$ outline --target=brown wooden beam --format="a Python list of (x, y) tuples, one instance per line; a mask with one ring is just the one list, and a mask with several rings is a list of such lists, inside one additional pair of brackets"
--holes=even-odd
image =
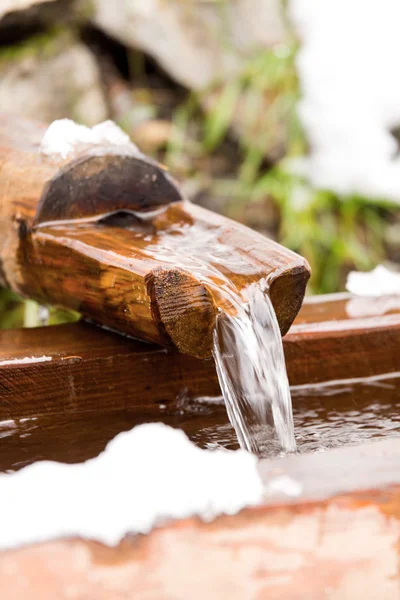
[(55, 413), (65, 410), (73, 410), (78, 412), (122, 409), (128, 406), (144, 407), (155, 406), (161, 403), (168, 404), (174, 401), (182, 389), (186, 388), (191, 396), (220, 394), (212, 360), (201, 360), (156, 346), (136, 341), (89, 324), (77, 323), (43, 328), (0, 331), (0, 411), (2, 419), (25, 415)]
[[(208, 359), (198, 359), (156, 346), (143, 343), (85, 323), (78, 323), (44, 328), (0, 331), (0, 413), (2, 419), (56, 412), (67, 409), (78, 411), (112, 410), (132, 406), (147, 407), (172, 403), (184, 388), (189, 397), (220, 395), (220, 391), (213, 361)], [(307, 301), (290, 333), (284, 337), (284, 346), (290, 385), (303, 385), (333, 380), (372, 376), (384, 373), (400, 371), (400, 313), (362, 319), (347, 319), (313, 322), (313, 313)], [(320, 300), (311, 299), (311, 306), (323, 306), (324, 301), (322, 296)], [(342, 299), (338, 298), (338, 305), (342, 315)], [(330, 305), (331, 316), (336, 315)]]
[(284, 339), (285, 356), (288, 369), (289, 379), (292, 385), (302, 385), (318, 383), (327, 381), (368, 377), (384, 373), (390, 373), (400, 371), (400, 314), (394, 314), (355, 320), (331, 321), (294, 325), (289, 333)]
[(0, 280), (19, 293), (42, 302), (74, 309), (95, 321), (147, 341), (172, 346), (187, 354), (203, 358), (211, 356), (213, 329), (220, 310), (234, 312), (235, 305), (221, 288), (230, 286), (239, 296), (253, 281), (266, 280), (282, 334), (287, 332), (301, 305), (310, 271), (307, 261), (289, 250), (251, 230), (230, 220), (182, 200), (178, 187), (165, 170), (127, 145), (117, 149), (105, 147), (83, 147), (68, 159), (42, 155), (40, 145), (45, 129), (42, 125), (0, 114), (0, 188), (3, 194), (0, 209)]

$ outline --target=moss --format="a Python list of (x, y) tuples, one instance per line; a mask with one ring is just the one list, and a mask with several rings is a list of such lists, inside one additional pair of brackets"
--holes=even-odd
[(48, 32), (35, 35), (29, 38), (24, 42), (17, 45), (11, 45), (0, 49), (0, 67), (4, 66), (13, 62), (18, 62), (27, 58), (33, 58), (42, 60), (46, 60), (56, 55), (74, 41), (74, 35), (72, 31), (59, 26), (51, 28)]

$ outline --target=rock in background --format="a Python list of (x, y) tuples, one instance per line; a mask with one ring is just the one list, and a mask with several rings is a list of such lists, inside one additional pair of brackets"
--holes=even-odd
[[(58, 118), (68, 117), (89, 125), (94, 124), (107, 118), (108, 112), (97, 61), (88, 48), (77, 38), (75, 28), (85, 17), (83, 2), (38, 0), (4, 0), (0, 7), (0, 90), (0, 110), (17, 114), (49, 122)], [(29, 35), (33, 31), (40, 33)]]
[(84, 45), (74, 40), (69, 33), (38, 35), (21, 46), (0, 49), (0, 110), (50, 122), (58, 118), (68, 117), (89, 125), (95, 124), (107, 118), (107, 107), (101, 84), (97, 63), (93, 56)]
[(187, 88), (199, 91), (219, 80), (225, 81), (238, 73), (246, 61), (254, 57), (261, 48), (269, 48), (285, 39), (287, 34), (283, 19), (281, 0), (234, 0), (230, 1), (190, 0), (94, 0), (95, 12), (93, 20), (96, 25), (128, 46), (140, 49), (150, 55), (175, 79)]
[(20, 21), (21, 17), (26, 20), (30, 19), (41, 12), (43, 13), (43, 9), (46, 11), (49, 6), (59, 3), (50, 0), (2, 0), (0, 7), (0, 23), (6, 19), (10, 19), (10, 22)]
[(85, 0), (1, 0), (0, 5), (0, 44), (15, 43), (40, 30), (44, 30), (55, 25), (70, 25), (75, 23), (88, 17), (90, 7)]
[[(0, 44), (11, 42), (16, 46), (34, 30), (47, 31), (53, 26), (74, 29), (76, 23), (85, 25), (89, 22), (126, 46), (128, 53), (132, 48), (152, 57), (173, 80), (195, 92), (204, 111), (219, 119), (218, 111), (228, 114), (226, 129), (231, 129), (242, 143), (255, 147), (271, 161), (279, 159), (285, 151), (287, 141), (286, 118), (288, 110), (279, 106), (275, 113), (267, 111), (279, 93), (279, 84), (271, 87), (257, 79), (259, 74), (246, 73), (247, 66), (267, 51), (284, 46), (289, 36), (284, 19), (281, 0), (210, 0), (91, 0), (3, 0), (0, 9)], [(76, 41), (68, 44), (61, 35), (59, 41), (49, 43), (43, 39), (29, 41), (15, 51), (0, 50), (0, 109), (49, 120), (66, 115), (89, 124), (105, 118), (107, 110), (96, 61), (86, 46)], [(253, 77), (256, 82), (254, 86), (247, 84)]]
[[(254, 76), (255, 86), (246, 83), (253, 75), (246, 72), (248, 65), (268, 51), (286, 44), (291, 39), (284, 17), (282, 0), (186, 0), (113, 0), (94, 0), (95, 12), (93, 18), (95, 25), (129, 47), (137, 49), (153, 57), (160, 66), (176, 81), (187, 88), (196, 91), (204, 112), (213, 115), (220, 110), (229, 116), (229, 127), (240, 141), (255, 148), (271, 162), (281, 158), (285, 152), (288, 134), (287, 129), (288, 117), (291, 107), (274, 102), (280, 93), (280, 82), (269, 87), (268, 78), (263, 81), (257, 72)], [(274, 113), (267, 112), (274, 103)]]

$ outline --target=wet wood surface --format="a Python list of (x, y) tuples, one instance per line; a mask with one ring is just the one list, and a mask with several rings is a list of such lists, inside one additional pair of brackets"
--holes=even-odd
[(400, 370), (400, 314), (394, 314), (355, 320), (327, 321), (294, 325), (289, 333), (284, 339), (284, 348), (290, 382), (294, 385), (312, 384), (332, 380), (343, 380), (355, 378), (369, 377), (383, 373), (395, 372)]
[(227, 287), (240, 296), (253, 281), (266, 280), (282, 334), (287, 332), (301, 305), (310, 273), (307, 261), (276, 243), (241, 225), (182, 200), (177, 185), (160, 166), (126, 146), (111, 151), (108, 147), (79, 149), (71, 159), (47, 157), (39, 152), (44, 126), (0, 115), (0, 187), (4, 190), (0, 213), (0, 280), (17, 292), (40, 301), (71, 308), (100, 323), (147, 341), (176, 347), (182, 352), (203, 358), (211, 356), (212, 334), (219, 311), (235, 312), (235, 303), (226, 292)]
[(160, 347), (135, 341), (88, 324), (79, 323), (42, 328), (0, 331), (0, 402), (3, 418), (11, 418), (22, 414), (53, 413), (70, 408), (79, 412), (122, 409), (131, 406), (146, 407), (171, 403), (185, 387), (192, 396), (220, 394), (212, 360), (201, 360), (173, 351), (168, 352)]
[(311, 322), (315, 323), (325, 321), (338, 321), (360, 319), (373, 317), (377, 317), (389, 314), (395, 314), (400, 312), (400, 295), (366, 296), (356, 296), (349, 293), (337, 293), (312, 296), (308, 296), (305, 303), (303, 304), (301, 312), (297, 317), (295, 321), (296, 325)]
[[(341, 449), (322, 454), (266, 462), (261, 464), (267, 495), (265, 503), (257, 508), (242, 510), (237, 516), (221, 516), (209, 524), (193, 518), (167, 524), (144, 536), (129, 536), (114, 549), (95, 542), (78, 539), (52, 541), (0, 553), (0, 595), (9, 600), (52, 600), (62, 598), (108, 600), (173, 598), (177, 600), (215, 598), (274, 600), (377, 600), (397, 600), (400, 594), (399, 550), (400, 526), (400, 441), (386, 441), (364, 447)], [(297, 497), (270, 496), (271, 482), (282, 475), (290, 476), (301, 489)], [(328, 489), (322, 487), (328, 481)]]
[[(220, 391), (213, 361), (209, 359), (199, 359), (131, 339), (86, 323), (78, 323), (43, 328), (0, 331), (0, 407), (3, 418), (9, 418), (56, 412), (62, 407), (77, 411), (113, 410), (135, 406), (148, 407), (172, 403), (184, 389), (188, 397), (220, 395)], [(313, 322), (313, 312), (309, 306), (324, 306), (323, 297), (305, 303), (295, 324), (284, 338), (284, 345), (288, 374), (291, 385), (314, 384), (320, 382), (372, 376), (400, 371), (400, 312), (359, 319), (342, 318)], [(343, 314), (343, 299), (338, 297), (338, 317)], [(329, 299), (329, 312), (334, 317), (333, 300)]]

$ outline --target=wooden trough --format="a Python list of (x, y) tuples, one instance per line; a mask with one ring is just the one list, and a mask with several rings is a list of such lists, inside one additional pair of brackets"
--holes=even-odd
[[(290, 473), (303, 483), (306, 491), (294, 502), (282, 497), (268, 500), (261, 507), (243, 510), (239, 515), (220, 517), (211, 523), (203, 523), (196, 519), (188, 519), (166, 525), (145, 536), (128, 538), (114, 549), (82, 539), (64, 539), (0, 553), (0, 594), (8, 600), (52, 600), (59, 598), (118, 600), (129, 598), (180, 599), (229, 598), (236, 600), (255, 598), (262, 600), (311, 600), (398, 599), (400, 591), (399, 558), (400, 514), (400, 441), (387, 441), (360, 448), (337, 449), (323, 455), (317, 454), (267, 462), (260, 466), (266, 482), (271, 473)], [(328, 485), (326, 490), (321, 485), (321, 479)]]
[(282, 334), (287, 332), (301, 305), (310, 273), (308, 262), (293, 252), (245, 227), (184, 200), (176, 184), (160, 165), (140, 154), (134, 146), (79, 146), (71, 156), (44, 155), (40, 147), (46, 128), (40, 124), (0, 114), (0, 185), (2, 201), (0, 205), (0, 282), (21, 294), (43, 302), (71, 308), (99, 323), (146, 341), (171, 346), (186, 354), (201, 357), (211, 357), (212, 338), (217, 316), (221, 310), (230, 313), (236, 311), (229, 294), (233, 288), (237, 295), (255, 281), (265, 280)]
[[(195, 519), (171, 522), (145, 536), (128, 537), (114, 549), (84, 539), (61, 539), (0, 553), (0, 596), (12, 600), (31, 598), (45, 600), (67, 597), (82, 599), (164, 598), (311, 599), (398, 599), (400, 591), (399, 552), (400, 528), (400, 440), (390, 439), (359, 447), (348, 447), (315, 454), (260, 461), (259, 469), (266, 486), (276, 477), (289, 476), (301, 486), (301, 493), (293, 499), (282, 493), (268, 494), (263, 505), (205, 523)], [(95, 456), (118, 430), (107, 428), (108, 415), (114, 410), (137, 411), (150, 421), (163, 419), (159, 404), (173, 406), (183, 389), (190, 396), (219, 394), (213, 362), (153, 347), (86, 324), (72, 324), (46, 328), (0, 331), (0, 420), (12, 419), (17, 424), (36, 417), (40, 426), (31, 441), (2, 439), (1, 469), (15, 468), (40, 457), (74, 461)], [(362, 300), (348, 295), (307, 299), (284, 343), (290, 382), (299, 388), (335, 380), (347, 382), (368, 376), (378, 381), (389, 372), (395, 383), (400, 371), (400, 313), (392, 309), (382, 314), (376, 299), (363, 299), (359, 318), (354, 317), (354, 306)], [(64, 421), (65, 435), (60, 437), (60, 420)]]

